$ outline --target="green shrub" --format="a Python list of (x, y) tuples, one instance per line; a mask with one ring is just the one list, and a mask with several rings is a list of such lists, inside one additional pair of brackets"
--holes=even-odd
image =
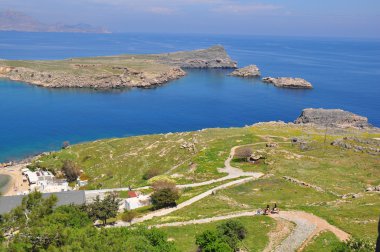
[(148, 180), (159, 175), (160, 173), (160, 171), (156, 168), (152, 168), (150, 169), (144, 173), (143, 177), (141, 177), (145, 180)]
[(353, 238), (351, 238), (351, 239), (345, 242), (340, 243), (333, 251), (334, 252), (371, 252), (375, 251), (375, 244), (369, 241), (361, 239)]
[(221, 251), (225, 252), (232, 251), (238, 251), (242, 240), (246, 237), (247, 231), (243, 224), (238, 221), (234, 220), (230, 220), (222, 224), (218, 225), (216, 230), (207, 230), (202, 233), (196, 237), (196, 245), (198, 245), (200, 251), (207, 252), (217, 252)]
[(132, 210), (127, 210), (121, 215), (121, 219), (125, 222), (132, 222), (133, 219), (137, 216), (137, 212), (136, 212)]
[(178, 200), (180, 196), (178, 190), (175, 188), (163, 188), (157, 190), (152, 194), (151, 198), (153, 206), (157, 209), (168, 207), (172, 207), (176, 206), (176, 200)]

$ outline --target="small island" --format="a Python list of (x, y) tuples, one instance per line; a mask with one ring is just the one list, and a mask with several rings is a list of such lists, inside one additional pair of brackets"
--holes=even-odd
[(262, 79), (263, 82), (273, 84), (277, 87), (287, 88), (302, 89), (311, 89), (313, 88), (312, 84), (304, 79), (300, 78), (282, 77), (275, 78), (271, 77), (266, 77)]
[(61, 60), (0, 60), (0, 77), (12, 80), (24, 82), (39, 86), (51, 88), (88, 88), (103, 89), (137, 87), (146, 88), (161, 85), (173, 80), (183, 77), (187, 73), (182, 69), (191, 68), (236, 68), (237, 63), (230, 58), (222, 46), (218, 45), (205, 49), (161, 54), (141, 55), (127, 55), (107, 56), (87, 58), (77, 58)]
[(255, 65), (250, 65), (248, 66), (234, 70), (231, 74), (228, 74), (231, 76), (247, 78), (258, 77), (261, 75), (259, 68)]

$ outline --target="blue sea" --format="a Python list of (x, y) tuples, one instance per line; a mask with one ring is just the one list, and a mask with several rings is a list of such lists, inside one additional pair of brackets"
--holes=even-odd
[(232, 70), (189, 70), (186, 77), (155, 89), (136, 89), (104, 91), (98, 91), (82, 89), (49, 89), (32, 86), (27, 84), (0, 79), (0, 162), (23, 158), (40, 152), (59, 149), (63, 141), (75, 143), (103, 138), (195, 130), (212, 127), (226, 127), (250, 125), (257, 122), (274, 120), (293, 121), (300, 113), (302, 109), (307, 107), (340, 108), (368, 117), (373, 125), (380, 126), (380, 42), (375, 40), (323, 38), (195, 35), (132, 34), (84, 34), (0, 32), (0, 58), (9, 59), (61, 59), (73, 57), (112, 55), (130, 53), (157, 53), (205, 48), (215, 44), (222, 44), (232, 58), (238, 61), (239, 65), (258, 64), (264, 76), (288, 76), (305, 78), (314, 85), (314, 90), (293, 90), (277, 88), (263, 83), (258, 79), (243, 79), (225, 76)]

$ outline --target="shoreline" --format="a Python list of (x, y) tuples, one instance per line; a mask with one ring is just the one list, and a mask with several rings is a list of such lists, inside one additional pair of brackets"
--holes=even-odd
[(6, 167), (0, 168), (0, 175), (10, 176), (9, 177), (9, 179), (7, 183), (2, 187), (3, 193), (2, 191), (2, 196), (8, 196), (17, 195), (18, 191), (19, 192), (29, 191), (29, 187), (28, 182), (24, 182), (23, 180), (23, 176), (20, 170), (24, 168), (31, 163), (27, 162), (19, 162), (21, 163), (16, 163)]
[(12, 176), (8, 175), (9, 174), (4, 174), (0, 173), (0, 181), (2, 184), (0, 186), (0, 195), (4, 195), (9, 193), (10, 187), (12, 183)]

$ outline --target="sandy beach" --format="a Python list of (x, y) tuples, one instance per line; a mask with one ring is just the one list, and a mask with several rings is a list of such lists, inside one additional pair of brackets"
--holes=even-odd
[(22, 172), (21, 174), (21, 169), (25, 168), (28, 164), (29, 163), (20, 163), (22, 164), (17, 164), (3, 168), (0, 168), (0, 174), (10, 176), (10, 179), (7, 185), (5, 190), (2, 195), (5, 196), (17, 195), (19, 193), (30, 190), (29, 189), (29, 187), (28, 182), (24, 182), (23, 179)]

